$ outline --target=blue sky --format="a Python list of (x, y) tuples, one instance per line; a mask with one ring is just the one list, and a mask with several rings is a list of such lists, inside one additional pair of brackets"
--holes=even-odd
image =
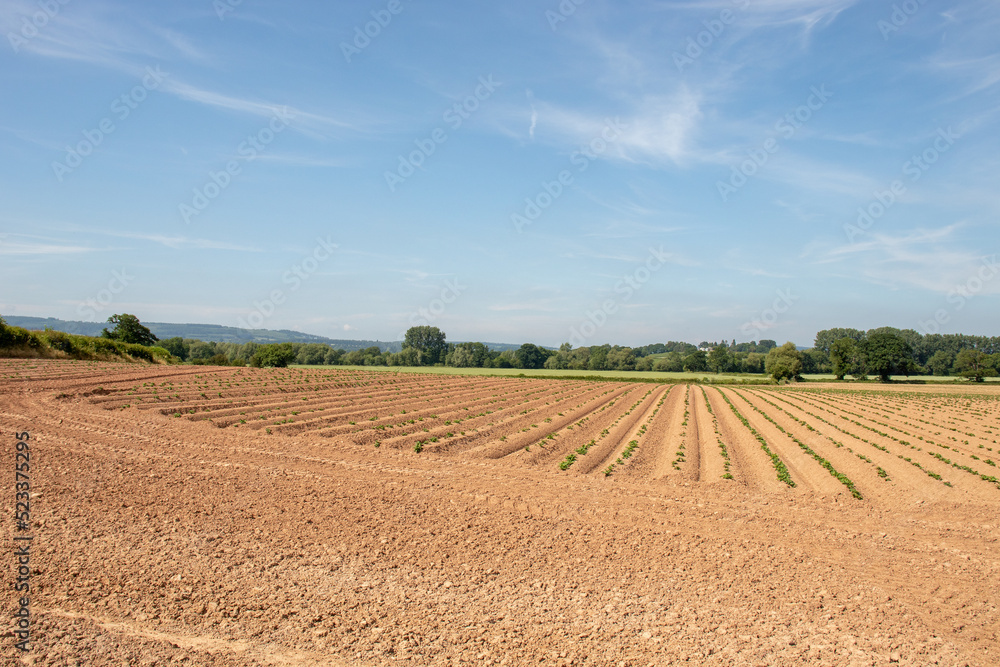
[(115, 312), (132, 312), (144, 320), (285, 328), (338, 338), (396, 339), (412, 324), (438, 325), (451, 340), (634, 345), (669, 340), (770, 339), (808, 345), (820, 328), (881, 326), (996, 335), (1000, 302), (998, 175), (1000, 171), (1000, 5), (989, 2), (754, 0), (683, 2), (576, 0), (498, 3), (391, 0), (328, 3), (207, 0), (146, 3), (70, 0), (8, 0), (0, 6), (0, 77), (5, 99), (0, 116), (0, 313), (102, 321)]

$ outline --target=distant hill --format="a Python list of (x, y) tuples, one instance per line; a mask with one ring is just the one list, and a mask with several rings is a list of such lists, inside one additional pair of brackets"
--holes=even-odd
[[(399, 352), (402, 346), (402, 342), (389, 342), (333, 339), (289, 330), (248, 329), (210, 324), (143, 322), (160, 340), (177, 337), (219, 342), (242, 343), (250, 342), (271, 343), (291, 342), (296, 343), (322, 343), (347, 351), (358, 350), (373, 346), (379, 347), (382, 351)], [(99, 323), (76, 321), (66, 321), (53, 318), (46, 318), (15, 316), (4, 316), (4, 320), (10, 325), (22, 327), (31, 330), (42, 330), (47, 327), (73, 334), (92, 336), (99, 336), (108, 323)]]
[[(376, 346), (384, 352), (399, 352), (402, 348), (402, 341), (383, 342), (379, 341), (333, 339), (289, 330), (245, 329), (219, 325), (188, 323), (181, 324), (173, 323), (143, 322), (160, 340), (177, 337), (209, 341), (239, 343), (253, 342), (264, 343), (279, 343), (283, 342), (328, 344), (335, 348), (350, 352)], [(44, 330), (47, 326), (54, 330), (78, 335), (99, 336), (108, 323), (100, 322), (67, 321), (58, 319), (20, 316), (4, 316), (4, 320), (10, 325), (32, 330)], [(489, 348), (501, 351), (520, 348), (520, 344), (485, 343)]]

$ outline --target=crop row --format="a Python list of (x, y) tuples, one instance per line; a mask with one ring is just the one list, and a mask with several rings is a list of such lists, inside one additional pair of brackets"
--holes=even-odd
[[(853, 482), (845, 475), (837, 471), (831, 463), (816, 452), (808, 445), (787, 431), (769, 415), (759, 408), (751, 403), (748, 399), (739, 392), (735, 392), (737, 396), (743, 399), (750, 407), (761, 415), (781, 432), (793, 441), (847, 488), (856, 499), (863, 499), (862, 495), (857, 489)], [(811, 426), (809, 430), (813, 430)]]
[[(995, 476), (983, 474), (966, 465), (955, 463), (936, 452), (924, 452), (929, 455), (943, 462), (945, 462), (955, 468), (976, 476), (983, 480), (996, 485), (1000, 490), (1000, 483)], [(872, 431), (884, 437), (888, 438), (919, 451), (923, 451), (923, 449), (915, 446), (910, 443), (856, 421), (852, 420), (856, 424)], [(849, 411), (844, 408), (838, 406), (841, 411), (856, 417), (866, 418), (862, 415)], [(912, 437), (912, 435), (898, 429), (892, 429)], [(875, 423), (885, 426), (885, 424), (876, 421)]]
[[(829, 435), (820, 431), (807, 422), (799, 418), (789, 411), (776, 403), (769, 400), (764, 396), (757, 393), (752, 393), (761, 400), (777, 409), (783, 413), (788, 417), (808, 430), (824, 437), (832, 443), (837, 448), (843, 448), (861, 460), (871, 465), (875, 466), (878, 476), (886, 481), (890, 481), (887, 472), (882, 468), (878, 466), (868, 457), (864, 455), (853, 451), (853, 449)], [(827, 423), (822, 418), (816, 417)]]
[[(784, 399), (779, 398), (779, 400), (784, 400), (788, 403), (825, 423), (848, 436), (871, 446), (885, 453), (891, 454), (889, 449), (862, 436), (856, 435), (816, 414), (802, 408)], [(917, 468), (933, 479), (940, 481), (947, 486), (952, 486), (950, 482), (944, 480), (941, 475), (925, 468), (918, 462), (912, 460), (912, 458), (897, 454), (897, 458), (904, 461)], [(843, 417), (841, 418), (863, 428), (870, 430), (880, 435), (885, 435), (857, 421)], [(809, 405), (813, 405), (797, 394), (795, 398)], [(906, 446), (916, 448), (906, 442)]]
[(743, 424), (756, 438), (767, 455), (771, 458), (772, 464), (777, 474), (778, 480), (791, 487), (796, 487), (795, 483), (791, 478), (787, 468), (778, 455), (771, 451), (765, 438), (753, 427), (732, 402), (725, 393), (717, 389), (722, 397), (729, 406), (733, 412)]
[[(615, 462), (608, 465), (603, 471), (604, 475), (608, 477), (612, 475), (616, 466), (624, 465), (633, 454), (639, 445), (639, 441), (646, 433), (649, 426), (653, 421), (668, 396), (669, 388), (660, 399), (653, 411), (647, 419), (646, 423), (641, 425), (636, 435), (636, 439), (630, 440)], [(645, 395), (647, 396), (652, 393), (652, 389)]]
[(722, 438), (718, 423), (718, 419), (713, 410), (707, 394), (703, 388), (700, 389), (708, 411), (712, 418), (713, 427), (720, 453), (724, 461), (724, 473), (722, 476), (723, 479), (734, 479), (730, 471), (731, 461), (726, 444)]

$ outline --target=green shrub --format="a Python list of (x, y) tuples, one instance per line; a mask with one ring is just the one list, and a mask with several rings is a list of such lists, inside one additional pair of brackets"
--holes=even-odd
[(288, 363), (292, 362), (296, 356), (293, 347), (290, 343), (275, 344), (264, 345), (253, 355), (250, 366), (257, 368), (262, 367), (287, 367)]
[(65, 353), (73, 356), (79, 352), (79, 347), (75, 336), (63, 332), (46, 329), (42, 336), (51, 348)]
[(25, 347), (36, 349), (45, 347), (44, 342), (35, 334), (27, 330), (20, 327), (12, 327), (8, 325), (0, 318), (0, 348), (14, 348)]

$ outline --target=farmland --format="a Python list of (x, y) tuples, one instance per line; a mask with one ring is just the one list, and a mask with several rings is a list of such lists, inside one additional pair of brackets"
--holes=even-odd
[(435, 664), (658, 664), (686, 660), (696, 664), (997, 664), (1000, 660), (998, 512), (1000, 508), (1000, 390), (991, 386), (825, 385), (751, 386), (423, 374), (338, 368), (145, 367), (97, 362), (1, 360), (0, 431), (30, 431), (33, 458), (35, 664), (168, 664)]

